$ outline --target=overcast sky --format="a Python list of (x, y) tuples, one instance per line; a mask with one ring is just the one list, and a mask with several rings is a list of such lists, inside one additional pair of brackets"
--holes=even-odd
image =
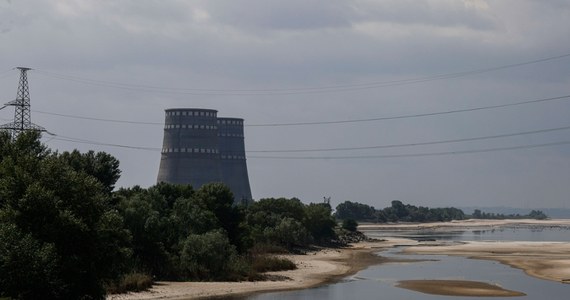
[[(570, 95), (570, 56), (570, 18), (570, 0), (292, 0), (162, 1), (0, 0), (0, 88), (2, 103), (15, 99), (19, 73), (11, 68), (21, 66), (35, 68), (29, 74), (33, 122), (60, 136), (56, 139), (46, 135), (43, 140), (54, 150), (108, 151), (121, 161), (122, 176), (118, 186), (154, 185), (160, 160), (160, 151), (75, 143), (58, 139), (69, 137), (104, 143), (161, 149), (163, 126), (159, 124), (131, 124), (71, 118), (47, 113), (155, 123), (164, 122), (164, 109), (176, 107), (213, 108), (219, 116), (242, 117), (248, 125), (387, 118), (493, 106)], [(527, 132), (570, 126), (570, 98), (521, 105), (420, 117), (322, 125), (245, 127), (245, 139), (253, 198), (297, 197), (306, 202), (321, 202), (324, 196), (331, 197), (333, 206), (348, 199), (383, 208), (395, 199), (423, 206), (467, 206), (570, 207), (570, 144), (478, 153), (422, 156), (426, 154), (531, 146), (570, 141), (570, 129), (475, 141), (347, 151), (276, 153), (254, 151), (346, 148), (425, 143)], [(438, 75), (508, 66), (512, 67), (438, 79)], [(12, 107), (0, 111), (0, 122), (7, 123), (13, 116)], [(311, 157), (316, 159), (281, 159), (260, 157)], [(410, 157), (385, 157), (403, 154), (423, 154)], [(550, 60), (516, 66), (511, 65), (544, 59)]]

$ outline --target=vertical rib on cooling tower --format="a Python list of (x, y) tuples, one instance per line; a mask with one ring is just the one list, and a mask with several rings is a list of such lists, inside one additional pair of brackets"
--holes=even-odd
[(251, 190), (249, 183), (244, 142), (243, 119), (237, 118), (218, 118), (218, 130), (219, 146), (221, 162), (221, 169), (222, 181), (233, 191), (236, 203), (246, 203), (252, 200)]
[(220, 156), (218, 144), (218, 134), (217, 111), (208, 109), (167, 109), (166, 111), (163, 145), (160, 166), (157, 181), (178, 184), (190, 184), (196, 189), (209, 182), (220, 182), (222, 178), (220, 172)]

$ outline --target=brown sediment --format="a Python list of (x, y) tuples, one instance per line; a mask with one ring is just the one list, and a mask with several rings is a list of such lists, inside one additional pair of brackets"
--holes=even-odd
[(499, 286), (482, 282), (457, 280), (405, 280), (397, 283), (396, 287), (407, 289), (423, 293), (435, 295), (454, 296), (492, 297), (507, 297), (523, 296), (527, 295), (521, 292), (504, 289)]

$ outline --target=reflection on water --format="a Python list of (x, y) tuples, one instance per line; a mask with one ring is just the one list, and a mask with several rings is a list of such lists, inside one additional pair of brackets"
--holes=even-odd
[[(499, 285), (504, 288), (525, 293), (527, 296), (518, 297), (514, 299), (569, 299), (570, 291), (570, 284), (565, 284), (539, 279), (526, 275), (523, 271), (509, 267), (493, 261), (477, 260), (458, 257), (431, 255), (406, 255), (400, 254), (401, 249), (394, 248), (378, 254), (387, 257), (409, 258), (425, 260), (421, 262), (405, 263), (391, 263), (373, 266), (337, 283), (310, 289), (289, 292), (269, 293), (250, 297), (249, 299), (261, 300), (270, 299), (290, 299), (294, 300), (309, 299), (398, 299), (473, 299), (473, 297), (455, 297), (430, 295), (395, 287), (396, 283), (401, 280), (423, 280), (427, 279), (479, 281)], [(545, 228), (541, 230), (526, 228), (505, 228), (501, 229), (456, 231), (449, 232), (435, 231), (429, 232), (425, 231), (405, 232), (401, 231), (383, 232), (366, 232), (370, 237), (383, 237), (394, 236), (424, 240), (462, 240), (553, 241), (568, 241), (570, 237), (570, 231), (566, 230)], [(513, 299), (512, 297), (491, 297), (495, 299)]]

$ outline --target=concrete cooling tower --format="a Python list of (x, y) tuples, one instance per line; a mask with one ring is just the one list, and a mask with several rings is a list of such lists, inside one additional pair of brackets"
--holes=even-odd
[(178, 184), (190, 184), (196, 189), (209, 182), (221, 182), (225, 184), (232, 190), (236, 202), (249, 202), (252, 198), (249, 182), (245, 154), (243, 127), (243, 119), (233, 118), (217, 118), (217, 110), (204, 109), (180, 108), (166, 110), (163, 144), (157, 181)]
[(232, 190), (236, 201), (249, 202), (252, 198), (248, 176), (244, 140), (243, 119), (235, 118), (218, 118), (218, 131), (219, 147), (221, 163), (221, 171), (222, 181)]

